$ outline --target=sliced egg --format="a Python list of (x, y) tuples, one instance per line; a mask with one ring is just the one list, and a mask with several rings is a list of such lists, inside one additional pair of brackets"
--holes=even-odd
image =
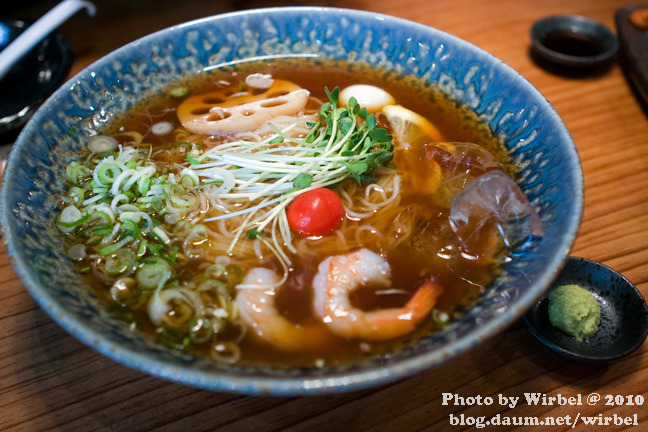
[(380, 111), (385, 106), (395, 104), (395, 100), (391, 94), (380, 88), (372, 85), (362, 84), (355, 84), (343, 89), (340, 94), (340, 102), (345, 105), (348, 104), (351, 97), (355, 98), (361, 107), (365, 107), (370, 112), (374, 113)]

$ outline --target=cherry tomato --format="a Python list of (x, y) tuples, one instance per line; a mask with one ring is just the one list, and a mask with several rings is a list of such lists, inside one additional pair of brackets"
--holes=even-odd
[(304, 237), (317, 236), (323, 236), (331, 232), (341, 223), (344, 213), (343, 207), (340, 198), (332, 190), (325, 188), (318, 188), (303, 193), (293, 200), (286, 212), (288, 223), (291, 229)]

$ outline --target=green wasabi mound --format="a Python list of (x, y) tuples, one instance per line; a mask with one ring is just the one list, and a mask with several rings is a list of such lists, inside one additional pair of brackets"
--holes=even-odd
[(597, 331), (600, 321), (600, 308), (594, 296), (588, 291), (577, 285), (563, 285), (552, 291), (549, 295), (549, 304), (548, 309), (549, 319), (552, 325), (578, 340), (586, 339), (591, 336)]

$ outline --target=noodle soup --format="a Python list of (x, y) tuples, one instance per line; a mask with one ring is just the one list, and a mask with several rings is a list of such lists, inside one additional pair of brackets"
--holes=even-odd
[[(265, 363), (320, 367), (387, 352), (444, 326), (482, 294), (513, 245), (543, 233), (539, 219), (511, 178), (515, 171), (495, 139), (479, 121), (432, 90), (345, 64), (274, 61), (220, 69), (173, 87), (146, 102), (88, 142), (88, 149), (65, 170), (70, 189), (61, 199), (58, 226), (69, 241), (69, 256), (90, 279), (94, 290), (115, 315), (166, 346), (229, 363)], [(495, 203), (475, 198), (492, 189), (506, 198)]]

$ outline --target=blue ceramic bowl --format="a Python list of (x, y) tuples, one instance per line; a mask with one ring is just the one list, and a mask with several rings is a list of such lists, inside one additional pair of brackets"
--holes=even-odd
[[(577, 232), (583, 208), (582, 174), (576, 149), (566, 127), (546, 99), (522, 76), (489, 54), (453, 36), (416, 23), (377, 14), (342, 9), (299, 7), (255, 10), (212, 17), (184, 24), (147, 36), (112, 53), (85, 69), (59, 89), (29, 121), (10, 156), (1, 194), (3, 236), (14, 267), (28, 291), (52, 318), (82, 342), (123, 364), (171, 380), (212, 390), (275, 395), (317, 394), (355, 390), (399, 380), (440, 363), (467, 350), (506, 328), (535, 303), (559, 272)], [(222, 365), (171, 351), (129, 331), (124, 323), (111, 317), (101, 303), (88, 291), (65, 255), (60, 236), (54, 225), (54, 197), (65, 189), (63, 177), (64, 167), (85, 144), (87, 128), (97, 128), (130, 108), (142, 96), (152, 94), (170, 83), (188, 77), (215, 65), (246, 59), (277, 55), (340, 59), (367, 64), (422, 80), (475, 112), (505, 144), (521, 171), (517, 180), (540, 215), (545, 231), (544, 237), (516, 253), (502, 275), (496, 279), (476, 305), (443, 330), (391, 354), (341, 366), (318, 369), (275, 369)]]

